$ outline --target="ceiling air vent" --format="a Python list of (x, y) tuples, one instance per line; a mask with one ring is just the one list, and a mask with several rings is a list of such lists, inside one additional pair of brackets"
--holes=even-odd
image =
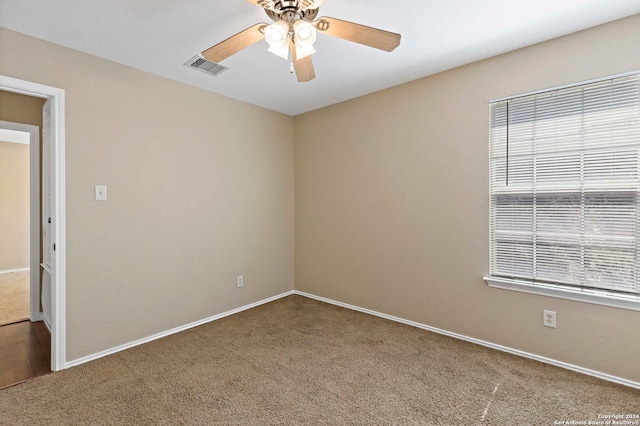
[(193, 68), (211, 75), (216, 76), (228, 69), (228, 68), (216, 63), (207, 60), (197, 55), (196, 55), (185, 63), (184, 65)]

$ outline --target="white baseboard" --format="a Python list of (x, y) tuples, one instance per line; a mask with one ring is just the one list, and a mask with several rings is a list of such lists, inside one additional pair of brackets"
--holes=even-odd
[(466, 341), (487, 347), (538, 361), (570, 370), (595, 377), (608, 381), (634, 388), (640, 389), (640, 382), (633, 381), (575, 365), (512, 348), (440, 329), (423, 324), (367, 309), (326, 298), (295, 290), (294, 289), (293, 294), (302, 296), (345, 308), (379, 317), (393, 321), (458, 339)]
[(174, 334), (238, 313), (276, 300), (290, 295), (295, 294), (293, 290), (265, 299), (234, 309), (197, 321), (165, 331), (128, 343), (90, 355), (79, 358), (65, 363), (64, 368), (68, 368), (80, 365), (100, 358), (109, 355), (143, 344)]
[(4, 274), (11, 273), (29, 271), (30, 269), (30, 267), (25, 267), (27, 268), (23, 268), (4, 270), (0, 270), (0, 274)]
[(498, 350), (549, 364), (630, 387), (640, 389), (640, 382), (633, 381), (575, 365), (512, 348), (467, 336), (386, 314), (296, 290), (293, 290), (234, 309), (200, 320), (162, 332), (128, 343), (71, 361), (65, 363), (64, 368), (69, 368), (149, 342), (241, 312), (276, 300), (294, 294), (364, 313), (411, 326)]

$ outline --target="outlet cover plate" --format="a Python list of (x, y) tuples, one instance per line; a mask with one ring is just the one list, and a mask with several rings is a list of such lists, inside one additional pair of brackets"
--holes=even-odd
[(556, 312), (554, 311), (547, 310), (543, 310), (543, 325), (547, 327), (554, 328), (556, 328)]

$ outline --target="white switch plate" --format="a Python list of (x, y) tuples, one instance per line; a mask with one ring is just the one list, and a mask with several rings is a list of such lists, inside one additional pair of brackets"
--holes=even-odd
[(243, 283), (244, 279), (243, 281), (243, 276), (237, 276), (237, 282), (236, 280), (237, 287), (243, 287), (244, 281)]
[(95, 200), (98, 201), (106, 201), (107, 199), (107, 186), (105, 185), (96, 185), (95, 188)]

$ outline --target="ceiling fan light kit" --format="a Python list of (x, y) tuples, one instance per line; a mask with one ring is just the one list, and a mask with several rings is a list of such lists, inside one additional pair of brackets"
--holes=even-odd
[(269, 46), (268, 51), (287, 60), (291, 51), (292, 66), (295, 70), (298, 82), (306, 82), (316, 78), (311, 56), (316, 51), (314, 47), (318, 32), (378, 49), (390, 52), (399, 45), (401, 36), (398, 34), (350, 22), (328, 17), (317, 18), (320, 6), (325, 0), (247, 0), (252, 3), (262, 7), (266, 13), (275, 23), (270, 25), (263, 23), (257, 24), (217, 44), (202, 52), (202, 56), (208, 60), (217, 63), (265, 38)]
[(313, 46), (316, 40), (316, 28), (308, 22), (302, 20), (298, 20), (293, 25), (294, 38), (299, 60), (300, 59), (317, 52)]
[(268, 51), (277, 55), (288, 61), (289, 53), (289, 44), (288, 40), (289, 34), (289, 24), (282, 20), (264, 28), (265, 39), (269, 45)]

